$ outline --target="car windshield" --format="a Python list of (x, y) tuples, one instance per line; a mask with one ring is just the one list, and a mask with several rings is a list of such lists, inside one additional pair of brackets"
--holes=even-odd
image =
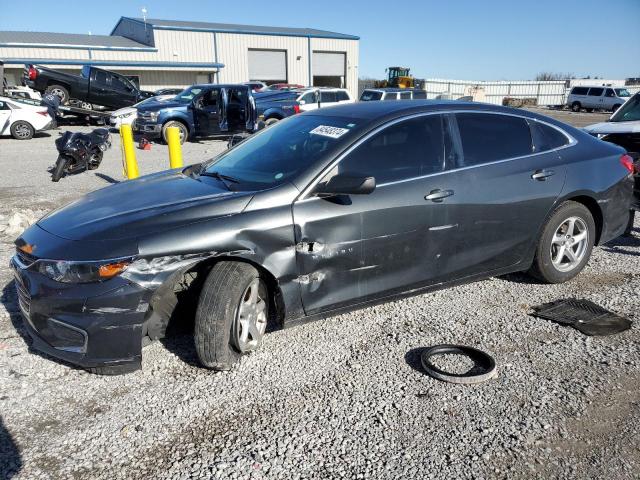
[(617, 122), (636, 121), (640, 120), (640, 92), (635, 94), (632, 98), (628, 99), (616, 112), (610, 119), (611, 122)]
[(627, 89), (623, 88), (616, 88), (615, 91), (618, 97), (630, 97), (631, 95), (629, 91)]
[(336, 153), (341, 147), (350, 142), (361, 128), (360, 121), (356, 119), (317, 115), (302, 115), (289, 118), (262, 130), (205, 165), (200, 175), (220, 175), (234, 179), (234, 189), (251, 190), (260, 190), (273, 187), (291, 180), (325, 155)]
[(186, 104), (190, 103), (193, 99), (203, 91), (203, 89), (199, 87), (189, 87), (177, 95), (174, 99), (175, 101)]
[(381, 99), (383, 94), (382, 92), (374, 91), (367, 91), (365, 90), (362, 94), (360, 100), (361, 101), (377, 101)]

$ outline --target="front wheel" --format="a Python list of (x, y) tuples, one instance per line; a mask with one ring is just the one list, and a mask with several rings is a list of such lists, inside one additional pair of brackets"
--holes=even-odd
[(574, 112), (578, 112), (581, 110), (581, 106), (580, 102), (573, 102), (571, 106), (571, 110)]
[(171, 127), (175, 127), (179, 128), (180, 132), (180, 143), (183, 144), (187, 141), (189, 133), (187, 127), (182, 123), (178, 121), (169, 121), (163, 125), (162, 130), (162, 136), (165, 143), (167, 143), (167, 129)]
[(267, 287), (257, 270), (247, 263), (223, 261), (216, 264), (210, 271), (201, 291), (196, 314), (194, 336), (196, 351), (202, 364), (216, 370), (229, 370), (243, 355), (260, 347), (266, 329), (269, 313), (269, 299)]
[(60, 155), (57, 160), (54, 168), (52, 174), (52, 182), (58, 182), (62, 177), (66, 169), (70, 162), (70, 160), (67, 156)]
[(554, 212), (545, 225), (538, 243), (533, 264), (529, 273), (541, 280), (548, 283), (563, 283), (573, 278), (581, 272), (589, 259), (595, 242), (596, 230), (595, 224), (592, 214), (584, 205), (571, 201), (564, 203)]

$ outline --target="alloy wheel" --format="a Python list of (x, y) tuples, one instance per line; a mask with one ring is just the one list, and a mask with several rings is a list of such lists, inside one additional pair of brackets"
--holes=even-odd
[(16, 136), (22, 139), (27, 138), (30, 136), (31, 132), (28, 126), (24, 124), (20, 124), (15, 127), (14, 131)]
[(260, 345), (263, 337), (266, 330), (268, 310), (267, 301), (267, 290), (264, 284), (259, 278), (255, 278), (248, 286), (245, 290), (238, 306), (232, 330), (232, 340), (234, 345), (239, 351), (243, 353), (257, 349)]
[(589, 234), (587, 226), (584, 220), (579, 217), (572, 216), (561, 223), (554, 233), (551, 244), (551, 257), (552, 263), (557, 270), (563, 272), (568, 272), (576, 268), (584, 258), (588, 249), (589, 241)]

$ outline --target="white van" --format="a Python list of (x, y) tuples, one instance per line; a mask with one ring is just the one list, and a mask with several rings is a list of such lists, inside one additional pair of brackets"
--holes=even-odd
[(631, 95), (629, 91), (623, 87), (585, 86), (577, 86), (572, 88), (567, 100), (567, 104), (573, 112), (578, 112), (582, 109), (586, 109), (588, 113), (595, 109), (608, 110), (615, 112)]

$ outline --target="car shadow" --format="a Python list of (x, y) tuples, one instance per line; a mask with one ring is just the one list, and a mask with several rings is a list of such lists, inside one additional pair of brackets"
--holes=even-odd
[[(603, 250), (609, 253), (622, 254), (632, 256), (640, 256), (640, 251), (633, 250), (629, 250), (629, 248), (635, 248), (640, 247), (640, 237), (636, 234), (630, 234), (632, 235), (621, 236), (614, 239), (602, 246)], [(634, 228), (631, 232), (639, 232), (640, 229)]]
[(502, 275), (495, 278), (497, 278), (513, 283), (531, 285), (539, 285), (544, 283), (530, 275), (524, 272), (518, 272)]
[(201, 367), (196, 353), (194, 341), (194, 332), (195, 316), (197, 308), (197, 298), (187, 292), (179, 292), (183, 295), (178, 295), (178, 301), (172, 313), (168, 323), (165, 335), (160, 341), (163, 346), (170, 352), (186, 363), (191, 366)]
[(6, 284), (2, 290), (0, 301), (4, 306), (8, 314), (13, 327), (28, 347), (28, 352), (45, 359), (76, 370), (81, 370), (80, 368), (67, 362), (48, 355), (32, 348), (32, 340), (27, 331), (24, 325), (24, 321), (18, 305), (17, 291), (13, 280)]
[(11, 434), (5, 426), (1, 415), (0, 417), (0, 478), (9, 480), (18, 474), (22, 468), (23, 463), (19, 447)]

